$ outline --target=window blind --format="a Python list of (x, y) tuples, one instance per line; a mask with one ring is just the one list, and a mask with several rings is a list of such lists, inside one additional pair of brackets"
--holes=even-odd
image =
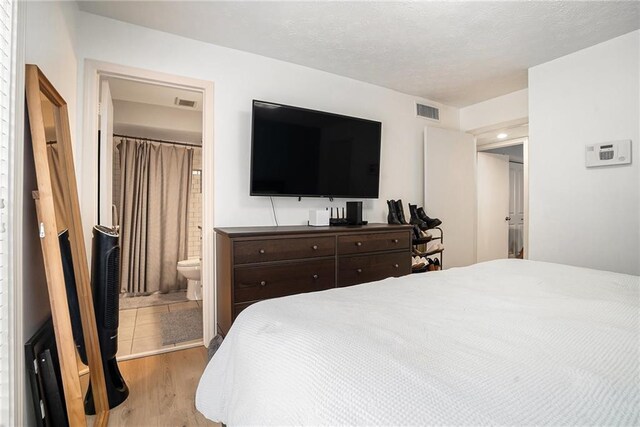
[(10, 341), (10, 297), (11, 293), (10, 284), (9, 232), (9, 198), (11, 197), (9, 185), (11, 162), (10, 139), (12, 135), (12, 84), (15, 75), (13, 61), (15, 57), (13, 48), (15, 0), (0, 0), (0, 426), (9, 426), (11, 422), (11, 404), (13, 400), (11, 394), (12, 381), (11, 368), (12, 347)]

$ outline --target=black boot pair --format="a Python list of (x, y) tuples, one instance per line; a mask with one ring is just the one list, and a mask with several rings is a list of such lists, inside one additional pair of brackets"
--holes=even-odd
[(432, 229), (442, 224), (442, 221), (437, 218), (431, 218), (426, 215), (426, 213), (422, 207), (418, 208), (417, 205), (413, 205), (409, 204), (410, 212), (411, 216), (410, 223), (417, 226), (423, 230)]
[(401, 200), (396, 201), (392, 200), (387, 200), (388, 208), (389, 211), (388, 216), (388, 224), (408, 224), (405, 217), (402, 202)]
[(416, 231), (418, 240), (421, 237), (419, 231), (420, 229), (425, 230), (434, 228), (438, 226), (443, 222), (436, 218), (429, 218), (422, 207), (418, 208), (417, 205), (413, 205), (409, 204), (410, 214), (410, 219), (408, 223), (404, 213), (402, 201), (387, 200), (389, 213), (388, 214), (388, 224), (410, 224), (418, 227), (419, 229), (414, 231)]

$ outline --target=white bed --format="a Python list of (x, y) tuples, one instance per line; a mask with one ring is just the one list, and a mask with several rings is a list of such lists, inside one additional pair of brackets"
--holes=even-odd
[(242, 312), (204, 372), (197, 391), (196, 407), (209, 419), (232, 425), (498, 425), (640, 425), (640, 277), (553, 264), (518, 260), (501, 260), (438, 272), (433, 272), (350, 287), (287, 297), (257, 303)]

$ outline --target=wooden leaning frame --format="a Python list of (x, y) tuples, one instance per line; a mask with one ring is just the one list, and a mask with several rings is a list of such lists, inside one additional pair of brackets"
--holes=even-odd
[(70, 426), (87, 425), (84, 407), (75, 347), (68, 304), (56, 223), (56, 216), (47, 150), (43, 112), (40, 94), (44, 94), (54, 106), (56, 136), (60, 149), (60, 161), (68, 175), (63, 182), (69, 200), (65, 200), (66, 205), (73, 263), (81, 319), (96, 411), (95, 426), (107, 426), (109, 412), (109, 406), (95, 317), (90, 279), (84, 242), (72, 149), (67, 104), (37, 66), (29, 64), (26, 68), (25, 81), (27, 105), (38, 190), (33, 192), (36, 208), (45, 270), (66, 405)]

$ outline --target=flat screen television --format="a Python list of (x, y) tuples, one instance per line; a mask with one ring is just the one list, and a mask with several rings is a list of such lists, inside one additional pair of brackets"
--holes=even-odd
[(250, 192), (251, 196), (281, 196), (349, 198), (377, 198), (379, 190), (381, 135), (381, 122), (261, 101), (253, 100), (252, 116), (251, 187)]

